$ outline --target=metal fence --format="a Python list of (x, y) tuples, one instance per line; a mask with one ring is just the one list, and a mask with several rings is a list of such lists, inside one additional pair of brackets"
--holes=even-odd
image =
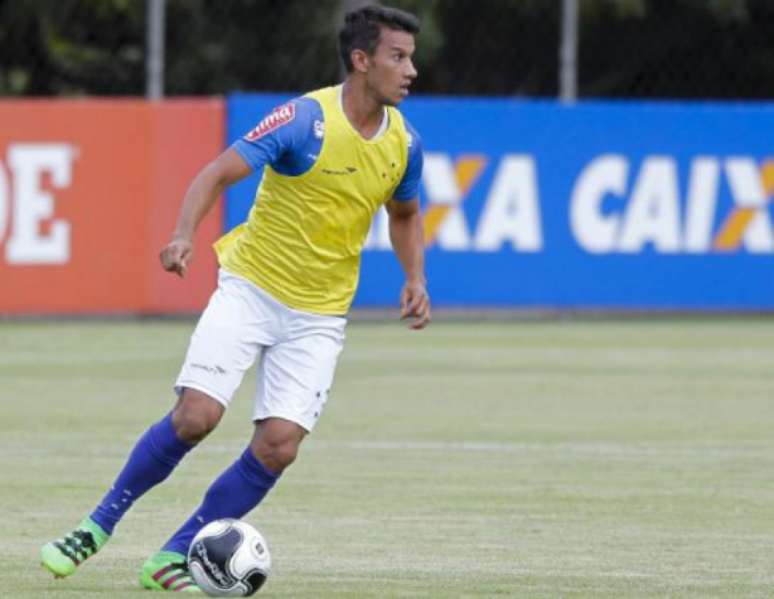
[[(392, 0), (389, 4), (418, 13), (423, 22), (416, 59), (421, 74), (415, 89), (420, 93), (572, 98), (581, 97), (720, 98), (751, 99), (774, 98), (774, 3), (770, 0)], [(336, 32), (346, 9), (365, 3), (359, 0), (87, 0), (0, 0), (0, 95), (212, 95), (234, 90), (300, 91), (332, 83), (342, 76), (336, 49)]]

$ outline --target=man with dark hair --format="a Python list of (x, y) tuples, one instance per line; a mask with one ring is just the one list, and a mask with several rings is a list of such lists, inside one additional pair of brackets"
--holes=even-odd
[(348, 73), (353, 73), (354, 67), (351, 56), (352, 50), (359, 49), (373, 56), (380, 39), (382, 26), (416, 35), (420, 31), (420, 22), (414, 15), (398, 9), (379, 6), (367, 6), (359, 10), (347, 14), (345, 18), (345, 24), (339, 34), (339, 47), (342, 60)]
[(407, 278), (400, 295), (401, 318), (412, 318), (411, 329), (423, 329), (431, 319), (424, 272), (423, 237), (418, 195), (422, 166), (421, 139), (397, 109), (417, 74), (412, 62), (419, 22), (410, 14), (393, 9), (371, 6), (349, 13), (339, 39), (348, 75), (343, 85), (318, 90), (279, 106), (199, 173), (185, 195), (173, 237), (159, 254), (163, 269), (184, 276), (191, 260), (193, 232), (224, 189), (259, 169), (264, 175), (247, 221), (220, 239), (215, 246), (220, 265), (218, 286), (194, 331), (175, 389), (179, 399), (172, 410), (140, 437), (119, 475), (99, 505), (73, 531), (41, 548), (42, 564), (59, 578), (73, 574), (78, 565), (105, 545), (117, 524), (136, 499), (169, 476), (183, 457), (216, 427), (247, 369), (260, 357), (252, 439), (243, 454), (211, 484), (200, 506), (163, 547), (143, 564), (139, 580), (147, 589), (199, 592), (187, 569), (186, 554), (193, 537), (206, 524), (219, 518), (241, 518), (258, 504), (296, 457), (301, 441), (312, 430), (328, 398), (337, 359), (342, 348), (346, 318), (359, 277), (360, 254), (374, 214), (383, 205), (387, 207), (392, 244)]

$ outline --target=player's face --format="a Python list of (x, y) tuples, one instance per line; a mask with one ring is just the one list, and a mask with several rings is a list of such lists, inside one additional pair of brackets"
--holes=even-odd
[(381, 32), (380, 41), (369, 61), (370, 65), (367, 77), (370, 88), (380, 103), (394, 107), (409, 95), (409, 87), (417, 76), (417, 72), (412, 61), (412, 56), (415, 50), (415, 44), (413, 35), (406, 32), (383, 27)]

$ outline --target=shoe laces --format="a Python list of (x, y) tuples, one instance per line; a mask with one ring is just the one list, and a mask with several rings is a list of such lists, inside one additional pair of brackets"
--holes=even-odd
[(98, 549), (97, 545), (91, 532), (87, 530), (77, 529), (63, 537), (62, 542), (55, 545), (78, 564), (95, 553)]

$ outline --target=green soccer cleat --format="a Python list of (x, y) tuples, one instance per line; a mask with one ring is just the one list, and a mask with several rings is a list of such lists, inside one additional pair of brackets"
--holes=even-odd
[(62, 538), (44, 545), (41, 550), (41, 564), (58, 578), (69, 576), (73, 574), (81, 563), (96, 553), (111, 537), (98, 525), (94, 521), (87, 517), (71, 532)]
[(177, 592), (202, 593), (201, 589), (197, 586), (190, 573), (186, 558), (183, 554), (167, 551), (160, 551), (147, 559), (141, 568), (140, 577), (140, 583), (145, 589), (164, 591)]

